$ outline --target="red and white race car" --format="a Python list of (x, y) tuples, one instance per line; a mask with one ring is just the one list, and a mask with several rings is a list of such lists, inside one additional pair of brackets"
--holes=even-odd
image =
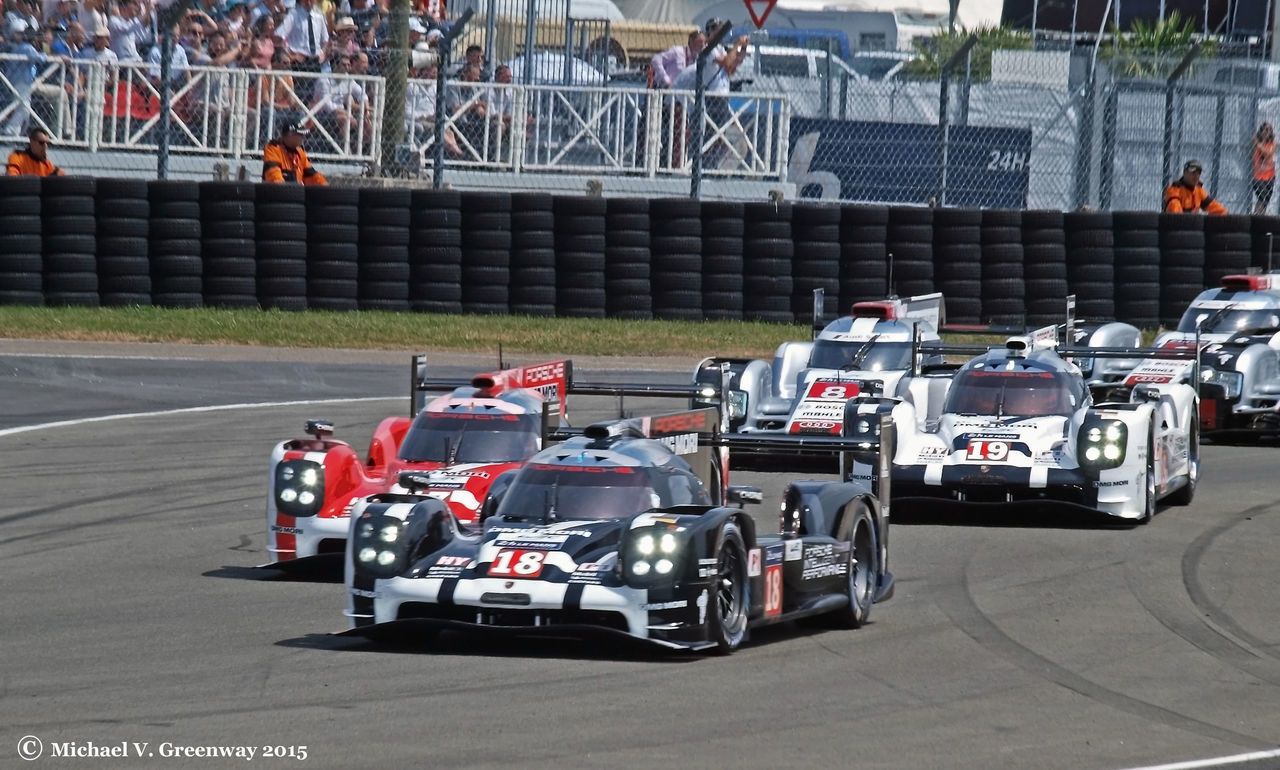
[(352, 445), (332, 437), (332, 422), (312, 419), (305, 426), (310, 437), (282, 441), (272, 450), (267, 501), (268, 547), (273, 563), (287, 562), (327, 553), (341, 554), (345, 545), (352, 503), (373, 493), (403, 492), (402, 477), (415, 488), (445, 501), (460, 522), (474, 522), (492, 480), (542, 449), (546, 435), (565, 417), (565, 396), (572, 366), (569, 361), (556, 361), (476, 375), (470, 382), (428, 402), (417, 412), (421, 393), (458, 385), (419, 376), (425, 366), (425, 356), (415, 356), (411, 415), (388, 417), (376, 427), (367, 453), (362, 457)]
[[(690, 397), (689, 387), (574, 383), (572, 362), (561, 360), (479, 374), (466, 383), (425, 377), (426, 357), (420, 354), (413, 359), (410, 415), (384, 418), (374, 431), (367, 454), (361, 456), (352, 445), (334, 438), (331, 421), (314, 419), (306, 422), (307, 436), (277, 443), (271, 454), (266, 511), (271, 567), (323, 554), (342, 554), (347, 537), (350, 511), (355, 502), (372, 494), (413, 492), (441, 499), (462, 524), (476, 523), (491, 482), (563, 436), (557, 433), (567, 421), (566, 395), (572, 392), (586, 395)], [(426, 392), (450, 391), (423, 404)]]

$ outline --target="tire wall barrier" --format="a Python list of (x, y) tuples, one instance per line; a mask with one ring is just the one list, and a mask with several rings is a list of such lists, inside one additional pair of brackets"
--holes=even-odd
[(1064, 318), (1066, 294), (1076, 294), (1079, 319), (1128, 321), (1144, 329), (1174, 324), (1196, 294), (1232, 273), (1280, 265), (1272, 253), (1280, 239), (1280, 216), (938, 209), (860, 205), (553, 196), (547, 193), (286, 186), (238, 182), (0, 177), (0, 305), (215, 307), (342, 311), (371, 310), (635, 319), (724, 320), (809, 323), (814, 288), (825, 289), (824, 318), (845, 314), (856, 301), (942, 291), (950, 323), (1043, 326)]

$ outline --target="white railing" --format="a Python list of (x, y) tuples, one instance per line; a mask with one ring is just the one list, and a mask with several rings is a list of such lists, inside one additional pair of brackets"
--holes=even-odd
[[(285, 122), (297, 120), (309, 123), (313, 130), (306, 144), (309, 154), (318, 159), (366, 162), (377, 158), (385, 103), (384, 81), (380, 77), (305, 73), (192, 66), (174, 70), (171, 76), (169, 148), (172, 152), (234, 157), (257, 156)], [(56, 61), (41, 66), (32, 88), (13, 82), (4, 74), (24, 59), (13, 54), (0, 54), (0, 141), (23, 139), (23, 123), (45, 127), (60, 145), (99, 150), (131, 150), (155, 153), (162, 116), (158, 66), (136, 61), (109, 65), (87, 60)]]
[[(516, 172), (608, 173), (640, 176), (689, 175), (694, 93), (581, 86), (448, 83), (445, 92), (445, 161), (447, 166)], [(705, 118), (704, 169), (708, 175), (781, 179), (785, 171), (790, 107), (783, 95), (709, 96)], [(433, 114), (413, 114), (414, 100), (411, 96), (407, 123), (415, 127), (405, 139), (426, 168), (434, 156)], [(410, 81), (409, 90), (423, 89), (434, 96), (433, 81)], [(434, 98), (420, 102), (430, 108)]]
[[(595, 173), (644, 177), (690, 175), (694, 93), (606, 87), (449, 82), (445, 90), (445, 162), (447, 167), (525, 173)], [(386, 104), (385, 80), (377, 77), (190, 66), (171, 73), (169, 150), (173, 152), (232, 158), (257, 157), (286, 121), (303, 121), (313, 128), (305, 146), (314, 159), (356, 163), (380, 160)], [(21, 142), (26, 122), (46, 128), (60, 145), (94, 150), (157, 152), (162, 121), (158, 66), (140, 62), (107, 65), (85, 60), (55, 60), (41, 66), (30, 89), (5, 77), (22, 57), (0, 53), (0, 142)], [(703, 168), (708, 176), (784, 179), (791, 107), (784, 95), (707, 95)], [(434, 81), (409, 80), (404, 147), (428, 169), (434, 156)]]

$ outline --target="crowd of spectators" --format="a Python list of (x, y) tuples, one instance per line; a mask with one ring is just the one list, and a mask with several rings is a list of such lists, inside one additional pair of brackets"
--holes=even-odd
[[(364, 85), (339, 75), (378, 75), (388, 31), (388, 0), (199, 0), (173, 24), (175, 46), (169, 62), (171, 85), (175, 91), (193, 77), (191, 66), (274, 71), (271, 79), (250, 80), (249, 107), (263, 117), (263, 136), (275, 136), (286, 122), (308, 121), (332, 135), (372, 139), (372, 100)], [(109, 65), (106, 115), (131, 113), (135, 119), (157, 114), (162, 52), (159, 24), (169, 16), (151, 0), (0, 0), (2, 42), (0, 68), (12, 87), (0, 89), (0, 110), (17, 102), (0, 126), (0, 135), (26, 135), (33, 110), (58, 138), (70, 137), (78, 127), (65, 104), (84, 99), (84, 68), (69, 67), (64, 82), (50, 85), (38, 73), (51, 61), (91, 60)], [(433, 57), (436, 45), (448, 27), (442, 0), (420, 0), (410, 21), (410, 44), (420, 53), (431, 52), (433, 56), (415, 56), (415, 65)], [(180, 118), (184, 109), (212, 107), (214, 113), (230, 111), (229, 94), (222, 93), (212, 77), (173, 106)], [(120, 93), (115, 64), (135, 61), (151, 87), (149, 93)], [(410, 121), (420, 127), (434, 111), (434, 95), (419, 94), (410, 114)], [(428, 67), (414, 67), (414, 76), (433, 70)], [(450, 137), (450, 154), (460, 152)]]

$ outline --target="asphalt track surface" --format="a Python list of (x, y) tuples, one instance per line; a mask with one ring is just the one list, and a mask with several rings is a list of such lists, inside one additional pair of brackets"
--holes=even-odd
[[(759, 632), (733, 657), (656, 653), (610, 642), (519, 641), (447, 635), (433, 646), (377, 644), (329, 634), (344, 628), (342, 585), (318, 575), (291, 576), (253, 568), (264, 561), (266, 460), (274, 442), (297, 435), (307, 416), (333, 418), (338, 436), (363, 445), (379, 419), (407, 408), (407, 355), (221, 348), (84, 345), (0, 341), (0, 566), (6, 598), (0, 645), (0, 767), (233, 767), (244, 760), (172, 756), (172, 751), (254, 747), (254, 765), (328, 767), (586, 767), (1129, 768), (1253, 754), (1252, 761), (1204, 766), (1280, 767), (1280, 599), (1276, 576), (1280, 536), (1280, 446), (1208, 446), (1194, 505), (1164, 508), (1148, 527), (1110, 528), (1047, 514), (1030, 521), (922, 519), (895, 522), (889, 549), (898, 592), (856, 632), (793, 625)], [(582, 379), (682, 382), (694, 361), (578, 361)], [(761, 485), (769, 497), (755, 517), (771, 527), (785, 475), (739, 473), (734, 481)], [(443, 377), (489, 368), (494, 357), (441, 355)], [(124, 750), (125, 759), (50, 758), (59, 745), (85, 754)], [(263, 759), (263, 746), (306, 747), (307, 759)], [(329, 404), (267, 406), (250, 404), (327, 399)], [(604, 417), (614, 405), (599, 399), (586, 410)], [(22, 762), (19, 745), (44, 754)], [(518, 365), (549, 357), (507, 356)]]

